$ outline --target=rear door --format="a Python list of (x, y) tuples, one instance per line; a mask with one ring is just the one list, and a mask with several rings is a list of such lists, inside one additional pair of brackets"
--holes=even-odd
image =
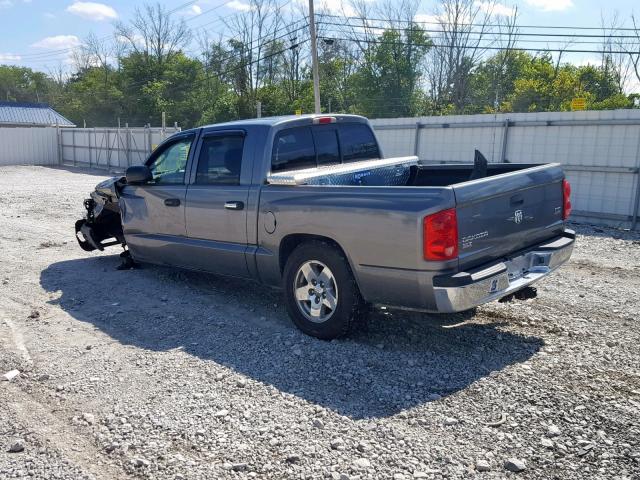
[(546, 165), (453, 185), (455, 195), (459, 234), (459, 254), (460, 266), (469, 268), (510, 254), (546, 239), (560, 234), (563, 228), (562, 211), (563, 200), (562, 191), (562, 181), (564, 174), (558, 165)]
[(204, 132), (199, 145), (196, 161), (186, 195), (186, 229), (189, 240), (191, 267), (225, 275), (248, 277), (249, 272), (245, 256), (247, 248), (247, 208), (252, 162), (243, 160), (246, 156), (245, 147), (245, 132), (240, 130), (223, 130)]
[(120, 200), (123, 229), (129, 249), (136, 260), (175, 265), (185, 265), (176, 246), (183, 242), (186, 237), (185, 214), (186, 174), (195, 134), (191, 133), (173, 137), (153, 152), (146, 163), (152, 174), (152, 180), (145, 185), (128, 185), (123, 188)]

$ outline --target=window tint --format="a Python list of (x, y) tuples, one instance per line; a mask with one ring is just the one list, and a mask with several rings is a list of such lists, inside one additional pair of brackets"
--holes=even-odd
[(367, 125), (363, 124), (352, 123), (350, 124), (343, 124), (339, 126), (340, 141), (344, 163), (367, 159), (376, 159), (380, 157), (378, 147), (372, 131)]
[(341, 163), (336, 129), (333, 127), (318, 126), (312, 128), (317, 154), (317, 166)]
[(163, 148), (151, 161), (149, 165), (154, 183), (159, 184), (183, 184), (185, 179), (185, 173), (188, 156), (193, 141), (193, 137), (188, 137), (177, 141)]
[(196, 184), (214, 184), (235, 185), (239, 185), (243, 150), (244, 137), (240, 135), (229, 135), (227, 136), (215, 136), (205, 137), (203, 141), (199, 156), (196, 177)]
[(277, 134), (274, 142), (272, 154), (272, 171), (290, 170), (315, 167), (316, 165), (316, 158), (314, 145), (310, 127), (300, 127), (284, 130)]

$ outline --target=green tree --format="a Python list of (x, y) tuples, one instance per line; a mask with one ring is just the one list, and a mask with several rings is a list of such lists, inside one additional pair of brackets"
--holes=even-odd
[(56, 90), (55, 82), (45, 74), (41, 72), (36, 72), (29, 68), (5, 65), (0, 65), (0, 100), (26, 102), (50, 102), (53, 94)]
[(351, 79), (356, 100), (353, 111), (374, 117), (387, 117), (408, 116), (414, 114), (417, 89), (422, 73), (421, 65), (431, 45), (428, 35), (421, 27), (414, 25), (403, 34), (396, 30), (387, 30), (383, 32), (378, 41), (371, 43), (364, 55), (365, 59), (363, 64), (354, 74)]

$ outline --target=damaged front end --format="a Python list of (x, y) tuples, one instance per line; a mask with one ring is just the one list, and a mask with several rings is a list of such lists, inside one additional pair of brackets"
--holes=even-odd
[(76, 238), (81, 248), (86, 251), (102, 250), (106, 247), (120, 244), (124, 248), (126, 244), (122, 228), (118, 193), (120, 188), (124, 183), (124, 177), (115, 177), (98, 184), (95, 190), (90, 194), (90, 198), (84, 200), (84, 206), (87, 211), (86, 217), (75, 223)]

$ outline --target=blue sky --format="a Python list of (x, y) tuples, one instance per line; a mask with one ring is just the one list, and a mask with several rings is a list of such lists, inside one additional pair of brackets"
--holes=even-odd
[[(131, 0), (80, 1), (72, 0), (0, 0), (0, 62), (26, 66), (45, 71), (50, 71), (69, 64), (68, 51), (63, 50), (78, 45), (91, 31), (99, 37), (105, 37), (113, 31), (113, 21), (130, 19), (136, 6), (142, 5), (143, 1)], [(599, 27), (601, 14), (608, 18), (617, 11), (621, 20), (628, 22), (634, 7), (640, 15), (640, 3), (636, 0), (610, 0), (606, 3), (595, 0), (524, 0), (512, 1), (500, 0), (495, 12), (517, 5), (520, 13), (519, 24), (526, 25), (589, 27)], [(224, 33), (224, 26), (220, 18), (247, 10), (249, 0), (201, 0), (193, 3), (182, 0), (161, 2), (169, 9), (178, 9), (174, 15), (183, 15), (193, 29), (205, 28), (214, 33)], [(423, 19), (434, 13), (435, 0), (423, 0), (420, 10)], [(339, 10), (342, 2), (338, 0), (316, 0), (317, 4), (335, 12)], [(597, 54), (573, 54), (569, 60), (580, 63), (597, 59)], [(306, 0), (279, 0), (290, 8), (298, 3), (306, 4)], [(189, 2), (187, 7), (177, 8)]]

